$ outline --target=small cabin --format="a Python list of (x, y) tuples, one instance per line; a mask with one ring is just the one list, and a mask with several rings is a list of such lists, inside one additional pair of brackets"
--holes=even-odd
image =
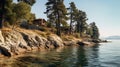
[(44, 19), (35, 19), (34, 21), (33, 19), (33, 24), (40, 26), (46, 26), (47, 24), (46, 25), (47, 21)]

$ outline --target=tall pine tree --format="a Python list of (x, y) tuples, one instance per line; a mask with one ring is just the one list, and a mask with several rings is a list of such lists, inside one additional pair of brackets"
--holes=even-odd
[(77, 16), (76, 12), (77, 14), (78, 9), (77, 9), (75, 4), (73, 3), (75, 2), (71, 2), (70, 5), (70, 7), (68, 9), (70, 17), (70, 35), (72, 32), (73, 28), (73, 24), (75, 21), (75, 17)]
[(99, 30), (95, 23), (95, 22), (91, 23), (90, 22), (91, 33), (92, 31), (91, 36), (91, 38), (95, 39), (99, 39)]
[(0, 0), (0, 30), (2, 28), (3, 24), (4, 20), (3, 22), (4, 18), (4, 16), (5, 12), (4, 14), (5, 8), (5, 4), (6, 0)]
[(46, 2), (47, 9), (46, 7), (46, 12), (44, 12), (48, 15), (47, 16), (49, 19), (50, 20), (54, 22), (55, 22), (57, 31), (56, 34), (60, 36), (61, 36), (61, 25), (65, 26), (63, 25), (67, 24), (66, 19), (67, 21), (67, 15), (66, 17), (67, 13), (67, 9), (66, 9), (64, 4), (64, 0), (48, 0), (47, 4)]
[(81, 34), (79, 35), (82, 36), (82, 35), (85, 31), (87, 27), (87, 25), (86, 21), (88, 20), (85, 12), (84, 12), (80, 10), (79, 10), (77, 15), (79, 16), (76, 16), (77, 25), (76, 26), (76, 31)]

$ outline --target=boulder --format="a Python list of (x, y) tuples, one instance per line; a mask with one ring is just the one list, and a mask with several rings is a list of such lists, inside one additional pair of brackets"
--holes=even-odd
[(48, 37), (48, 41), (51, 41), (49, 42), (55, 46), (55, 48), (62, 46), (63, 46), (63, 42), (61, 38), (56, 35), (49, 35)]
[(77, 44), (76, 41), (64, 41), (64, 45), (67, 46), (71, 46)]

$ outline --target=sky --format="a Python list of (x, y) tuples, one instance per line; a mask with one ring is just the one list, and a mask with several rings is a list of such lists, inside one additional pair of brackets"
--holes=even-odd
[[(105, 37), (115, 35), (120, 35), (120, 30), (119, 32), (120, 26), (120, 7), (119, 9), (120, 4), (120, 0), (64, 0), (64, 5), (65, 3), (66, 7), (69, 7), (69, 3), (72, 2), (74, 2), (75, 3), (77, 8), (86, 12), (88, 19), (87, 23), (96, 22), (96, 24), (98, 27), (100, 32), (100, 36), (103, 37)], [(46, 15), (44, 13), (46, 9), (45, 2), (46, 4), (47, 0), (36, 0), (36, 2), (32, 7), (32, 13), (35, 13), (37, 18), (43, 18), (47, 19)]]

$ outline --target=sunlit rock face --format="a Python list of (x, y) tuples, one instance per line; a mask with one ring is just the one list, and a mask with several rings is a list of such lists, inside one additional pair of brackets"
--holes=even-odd
[(64, 46), (63, 43), (62, 39), (56, 35), (50, 35), (46, 37), (44, 37), (30, 30), (31, 31), (25, 30), (12, 30), (8, 31), (0, 31), (0, 53), (6, 56), (16, 55), (24, 52), (33, 50), (37, 49), (38, 50), (55, 48)]
[(48, 36), (48, 39), (52, 45), (53, 44), (56, 48), (57, 47), (63, 46), (63, 42), (61, 38), (56, 35), (50, 35), (52, 36)]
[(40, 33), (44, 33), (46, 34), (46, 32), (42, 32), (37, 30), (29, 30), (18, 28), (19, 29), (11, 30), (12, 29), (8, 30), (4, 30), (0, 31), (0, 55), (9, 56), (16, 55), (27, 52), (33, 50), (52, 50), (50, 49), (66, 46), (78, 45), (88, 45), (92, 43), (89, 42), (82, 42), (82, 40), (78, 39), (73, 39), (68, 41), (64, 41), (58, 36), (54, 34), (45, 35), (44, 36)]

